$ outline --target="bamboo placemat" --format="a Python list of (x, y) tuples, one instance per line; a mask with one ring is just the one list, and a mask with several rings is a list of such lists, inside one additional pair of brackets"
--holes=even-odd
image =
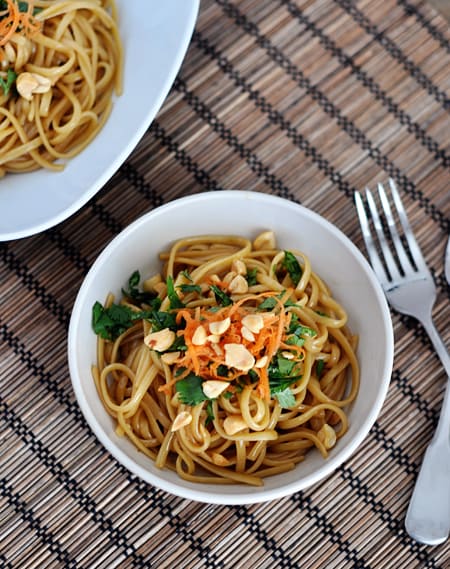
[(98, 195), (69, 220), (37, 236), (1, 244), (0, 379), (1, 457), (0, 504), (0, 566), (5, 569), (46, 568), (328, 568), (450, 568), (450, 542), (433, 548), (412, 541), (404, 530), (404, 517), (420, 462), (437, 421), (446, 376), (421, 326), (412, 319), (394, 314), (395, 364), (388, 396), (379, 418), (359, 451), (331, 476), (307, 490), (281, 500), (249, 506), (227, 507), (189, 502), (153, 488), (128, 473), (101, 446), (85, 424), (71, 389), (65, 349), (71, 308), (83, 278), (100, 251), (124, 227), (145, 212), (179, 197), (209, 190), (240, 188), (279, 195), (303, 204), (335, 224), (364, 251), (353, 203), (353, 191), (393, 177), (397, 182), (418, 239), (435, 278), (438, 291), (434, 322), (449, 343), (448, 289), (443, 272), (444, 247), (449, 230), (450, 146), (450, 34), (447, 22), (426, 2), (419, 0), (203, 0), (191, 45), (179, 74), (160, 113), (134, 152)]

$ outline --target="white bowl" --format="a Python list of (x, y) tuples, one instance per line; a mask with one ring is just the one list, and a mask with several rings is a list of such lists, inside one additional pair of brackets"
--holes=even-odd
[(145, 133), (165, 99), (180, 67), (191, 38), (198, 12), (199, 0), (169, 0), (149, 2), (145, 0), (117, 0), (120, 33), (124, 48), (124, 67), (123, 94), (115, 99), (112, 113), (96, 138), (77, 156), (67, 161), (65, 169), (60, 173), (43, 170), (22, 174), (9, 174), (0, 180), (0, 242), (29, 236), (54, 226), (74, 213), (99, 191), (125, 160)]
[[(208, 503), (231, 504), (255, 503), (283, 497), (312, 485), (331, 473), (356, 450), (368, 433), (381, 408), (389, 385), (393, 360), (393, 335), (390, 314), (384, 295), (365, 258), (345, 235), (322, 217), (303, 207), (286, 200), (260, 193), (233, 190), (205, 193), (176, 200), (154, 210), (138, 219), (113, 239), (96, 260), (81, 287), (74, 306), (69, 329), (68, 352), (70, 371), (74, 390), (81, 409), (93, 432), (114, 457), (134, 474), (153, 485), (178, 496)], [(110, 291), (119, 296), (133, 270), (139, 269), (145, 278), (159, 271), (158, 253), (178, 238), (208, 233), (231, 234), (253, 237), (259, 232), (267, 229), (275, 230), (279, 248), (297, 248), (309, 255), (314, 271), (328, 283), (334, 296), (347, 309), (351, 331), (360, 335), (358, 354), (361, 370), (360, 392), (349, 411), (350, 429), (332, 450), (328, 459), (324, 460), (318, 452), (311, 451), (305, 460), (290, 472), (266, 478), (263, 487), (250, 487), (240, 484), (225, 486), (190, 483), (181, 479), (173, 472), (156, 468), (153, 461), (138, 451), (128, 439), (115, 436), (113, 422), (101, 403), (91, 376), (91, 366), (96, 360), (96, 338), (91, 328), (92, 307), (95, 301), (103, 301)]]

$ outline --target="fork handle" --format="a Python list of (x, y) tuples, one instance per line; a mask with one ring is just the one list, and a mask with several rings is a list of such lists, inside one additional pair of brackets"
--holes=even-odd
[(442, 339), (434, 325), (431, 318), (426, 318), (421, 320), (422, 324), (426, 330), (433, 345), (444, 367), (448, 376), (450, 377), (450, 357), (448, 352)]
[(408, 534), (419, 542), (430, 545), (436, 545), (445, 541), (450, 533), (450, 359), (447, 351), (440, 337), (431, 320), (426, 319), (422, 323), (427, 331), (434, 346), (448, 374), (447, 384), (436, 431), (425, 453), (422, 465), (415, 486), (406, 516), (405, 525)]

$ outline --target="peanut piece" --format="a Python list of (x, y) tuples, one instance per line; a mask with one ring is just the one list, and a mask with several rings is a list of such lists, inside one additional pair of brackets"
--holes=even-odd
[(172, 433), (191, 423), (192, 419), (192, 415), (189, 412), (185, 411), (181, 411), (175, 418), (172, 425), (171, 429)]
[(235, 434), (238, 432), (243, 430), (247, 428), (247, 424), (244, 420), (241, 415), (230, 415), (224, 420), (223, 425), (224, 430), (226, 434), (230, 436)]
[(168, 328), (165, 328), (157, 332), (153, 332), (144, 337), (144, 343), (151, 349), (158, 352), (163, 352), (167, 350), (172, 345), (176, 338), (176, 336), (174, 332)]

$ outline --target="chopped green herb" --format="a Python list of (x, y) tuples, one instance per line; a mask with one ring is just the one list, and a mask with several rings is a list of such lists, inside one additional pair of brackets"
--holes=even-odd
[(209, 399), (204, 393), (202, 389), (203, 379), (191, 372), (189, 375), (175, 383), (175, 389), (179, 396), (180, 401), (184, 404), (194, 406)]
[(210, 288), (213, 292), (215, 296), (217, 302), (222, 306), (228, 306), (233, 304), (233, 302), (229, 296), (221, 290), (218, 286), (214, 285), (211, 285)]
[(190, 271), (184, 270), (180, 272), (188, 281), (193, 282), (192, 278), (189, 272)]
[(213, 409), (212, 400), (208, 400), (206, 407), (207, 417), (205, 423), (207, 425), (213, 422), (215, 417), (214, 414)]
[(318, 333), (313, 329), (303, 325), (299, 325), (293, 332), (294, 334), (298, 336), (302, 336), (315, 337)]
[(248, 372), (249, 380), (250, 378), (251, 383), (254, 383), (258, 381), (259, 379), (259, 377), (257, 373), (252, 369), (251, 368)]
[(222, 364), (217, 367), (217, 375), (221, 377), (228, 377), (229, 372), (229, 368), (226, 366)]
[(184, 304), (179, 297), (175, 290), (173, 279), (170, 275), (167, 278), (167, 295), (169, 299), (170, 303), (170, 308), (173, 309), (182, 308), (185, 306)]
[(296, 400), (294, 394), (291, 389), (288, 387), (281, 391), (277, 391), (274, 395), (278, 400), (279, 404), (282, 408), (293, 408), (296, 404)]
[[(259, 311), (265, 310), (269, 311), (274, 309), (278, 304), (277, 300), (275, 299), (280, 299), (284, 296), (285, 292), (286, 291), (282, 291), (280, 294), (275, 297), (269, 297), (267, 298), (262, 302), (257, 307)], [(294, 302), (289, 299), (284, 303), (284, 307), (297, 306)]]
[(123, 295), (129, 298), (139, 305), (146, 304), (150, 305), (152, 308), (157, 309), (161, 306), (161, 301), (156, 294), (150, 292), (144, 291), (140, 291), (138, 287), (140, 280), (140, 274), (137, 270), (133, 272), (128, 281), (128, 288), (126, 289), (122, 288)]
[(290, 326), (289, 324), (288, 334), (293, 334), (298, 337), (306, 336), (310, 337), (314, 337), (318, 334), (315, 330), (302, 324), (301, 323), (297, 315), (293, 313), (291, 319)]
[(305, 341), (305, 339), (297, 336), (295, 334), (291, 334), (293, 335), (287, 337), (285, 341), (287, 345), (295, 345), (300, 347), (304, 345)]
[(2, 88), (5, 96), (9, 94), (11, 88), (15, 81), (17, 77), (17, 74), (12, 68), (8, 69), (7, 74), (6, 81), (1, 76), (0, 79), (0, 85)]
[(268, 370), (270, 391), (272, 395), (284, 390), (301, 378), (301, 375), (295, 373), (295, 369), (296, 363), (293, 361), (283, 357), (279, 352), (272, 360), (269, 366)]
[(269, 311), (272, 310), (277, 306), (277, 302), (275, 298), (273, 297), (268, 297), (262, 302), (258, 305), (258, 310), (263, 311), (261, 310), (265, 310)]
[(136, 312), (127, 306), (113, 304), (109, 307), (105, 309), (98, 300), (93, 306), (92, 319), (92, 325), (95, 333), (108, 340), (114, 340), (134, 324), (133, 323), (137, 320), (150, 317), (151, 311), (142, 311)]
[(185, 342), (185, 340), (183, 336), (177, 336), (175, 340), (168, 350), (165, 350), (170, 352), (177, 351), (187, 351), (187, 346)]
[(196, 292), (200, 293), (202, 288), (198, 285), (194, 284), (180, 284), (182, 285), (177, 285), (177, 289), (178, 287), (183, 293)]
[(278, 374), (281, 376), (290, 376), (292, 372), (295, 365), (294, 361), (286, 358), (278, 352), (277, 357), (277, 362)]
[(325, 362), (323, 359), (319, 359), (316, 363), (316, 374), (318, 378), (320, 378), (323, 372), (324, 366), (325, 366)]
[(282, 265), (287, 271), (291, 278), (291, 279), (296, 287), (301, 278), (302, 274), (302, 270), (299, 263), (294, 254), (289, 251), (285, 251), (285, 255), (283, 260)]
[(151, 322), (153, 331), (158, 331), (163, 329), (168, 328), (174, 331), (178, 329), (176, 322), (176, 314), (168, 312), (154, 310), (150, 312), (148, 318)]
[(253, 286), (257, 284), (257, 268), (253, 268), (248, 270), (245, 277), (247, 281), (249, 286)]

